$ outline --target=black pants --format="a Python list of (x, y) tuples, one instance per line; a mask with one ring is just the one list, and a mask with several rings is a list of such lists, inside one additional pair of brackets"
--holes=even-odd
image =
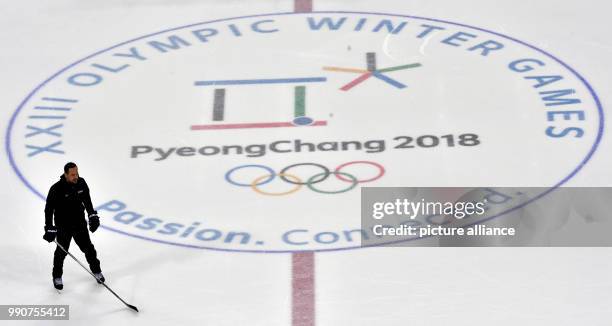
[[(72, 237), (74, 239), (79, 248), (85, 255), (87, 262), (89, 263), (90, 269), (93, 273), (101, 273), (100, 262), (97, 258), (97, 253), (91, 241), (86, 227), (72, 230), (70, 229), (58, 229), (57, 238), (58, 243), (62, 245), (68, 251)], [(52, 274), (53, 278), (61, 278), (63, 271), (63, 266), (64, 260), (67, 254), (57, 245), (54, 255)]]

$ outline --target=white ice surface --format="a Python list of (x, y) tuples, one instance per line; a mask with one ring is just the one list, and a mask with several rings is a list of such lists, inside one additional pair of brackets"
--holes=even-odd
[[(0, 228), (0, 304), (70, 304), (70, 321), (44, 322), (0, 322), (12, 325), (291, 325), (291, 257), (287, 254), (228, 253), (173, 247), (139, 240), (102, 230), (92, 236), (110, 286), (127, 301), (139, 307), (141, 312), (134, 315), (68, 258), (65, 264), (64, 281), (66, 289), (60, 295), (52, 288), (50, 277), (53, 247), (42, 240), (43, 202), (29, 191), (15, 175), (3, 149), (0, 161), (0, 201), (3, 211)], [(612, 300), (612, 250), (608, 248), (382, 248), (316, 254), (316, 320), (318, 325), (599, 325), (610, 325)], [(13, 111), (32, 88), (61, 67), (104, 46), (162, 29), (216, 18), (292, 10), (292, 1), (139, 1), (1, 0), (0, 5), (0, 88), (1, 100), (0, 119), (6, 126)], [(539, 46), (560, 56), (585, 75), (601, 97), (604, 107), (608, 107), (612, 86), (610, 3), (603, 1), (475, 1), (315, 1), (315, 10), (349, 10), (411, 14), (463, 22), (505, 33)], [(569, 184), (612, 186), (612, 150), (609, 134), (605, 134), (599, 152)], [(49, 171), (49, 184), (60, 174), (55, 167), (40, 167)], [(73, 243), (71, 248), (80, 259), (85, 259)]]

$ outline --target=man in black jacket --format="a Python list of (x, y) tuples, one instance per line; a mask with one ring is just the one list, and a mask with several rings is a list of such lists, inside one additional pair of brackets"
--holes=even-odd
[[(43, 237), (46, 241), (51, 242), (57, 237), (57, 242), (68, 250), (72, 237), (84, 254), (92, 272), (100, 284), (105, 281), (100, 268), (100, 262), (97, 258), (97, 253), (90, 239), (87, 229), (87, 224), (84, 217), (84, 209), (88, 212), (89, 229), (93, 234), (100, 225), (97, 213), (93, 208), (88, 187), (84, 179), (79, 177), (76, 163), (69, 162), (64, 167), (64, 173), (60, 178), (50, 189), (46, 200), (45, 213), (45, 233)], [(67, 254), (57, 245), (54, 256), (52, 275), (54, 287), (59, 290), (63, 289), (62, 275), (63, 271), (63, 262)]]

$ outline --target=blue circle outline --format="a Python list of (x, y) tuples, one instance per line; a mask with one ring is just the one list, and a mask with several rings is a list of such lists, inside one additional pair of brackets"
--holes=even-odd
[(250, 184), (244, 184), (233, 181), (230, 177), (231, 173), (232, 173), (237, 170), (250, 167), (255, 167), (262, 168), (267, 171), (269, 172), (270, 176), (266, 180), (259, 182), (261, 183), (255, 184), (258, 186), (263, 185), (270, 182), (274, 179), (276, 175), (275, 171), (271, 168), (267, 166), (256, 164), (249, 164), (245, 165), (240, 165), (233, 168), (227, 171), (225, 175), (225, 180), (229, 183), (238, 186), (249, 187), (252, 185)]
[[(285, 12), (239, 16), (196, 23), (168, 29), (138, 37), (101, 50), (74, 62), (58, 71), (45, 80), (30, 92), (21, 102), (11, 117), (5, 135), (5, 148), (10, 164), (14, 171), (27, 188), (44, 201), (47, 199), (27, 181), (15, 163), (11, 149), (11, 134), (16, 118), (28, 101), (45, 85), (63, 73), (84, 61), (111, 50), (130, 43), (153, 36), (173, 31), (202, 25), (234, 20), (261, 17), (295, 15), (324, 14), (339, 14), (362, 15), (396, 17), (407, 18), (425, 21), (443, 23), (467, 28), (495, 35), (517, 43), (536, 51), (552, 59), (569, 71), (582, 82), (590, 93), (597, 107), (599, 120), (599, 125), (595, 142), (583, 160), (565, 177), (546, 191), (520, 205), (513, 207), (498, 214), (465, 226), (466, 227), (492, 219), (511, 212), (543, 197), (552, 192), (575, 176), (590, 160), (596, 151), (602, 139), (604, 130), (604, 114), (602, 105), (595, 91), (582, 75), (557, 57), (537, 47), (512, 37), (486, 29), (465, 24), (438, 19), (408, 15), (393, 14), (376, 12), (340, 11), (313, 11), (307, 13)], [(331, 252), (382, 246), (415, 240), (420, 238), (395, 241), (367, 246), (354, 246), (324, 249), (298, 250), (247, 250), (209, 247), (184, 244), (151, 238), (129, 233), (121, 230), (101, 225), (102, 228), (125, 235), (154, 242), (197, 249), (204, 249), (227, 252), (256, 253), (284, 253), (307, 252)]]

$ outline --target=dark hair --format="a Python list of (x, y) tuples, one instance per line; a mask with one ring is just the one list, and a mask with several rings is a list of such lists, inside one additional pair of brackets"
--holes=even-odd
[(77, 167), (75, 163), (71, 162), (68, 162), (64, 167), (64, 173), (68, 173), (68, 172), (70, 168), (74, 168)]

